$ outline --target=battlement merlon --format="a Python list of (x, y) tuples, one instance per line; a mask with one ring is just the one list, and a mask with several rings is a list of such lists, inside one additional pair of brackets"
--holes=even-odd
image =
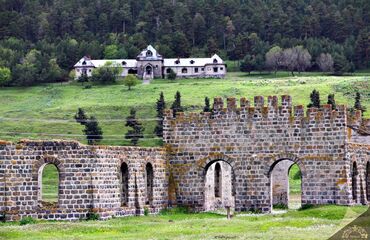
[[(311, 122), (314, 121), (321, 121), (325, 119), (332, 119), (339, 118), (343, 119), (343, 123), (347, 124), (347, 107), (344, 105), (337, 105), (336, 110), (333, 110), (331, 104), (325, 104), (318, 108), (313, 107), (307, 108), (306, 113), (303, 105), (294, 106), (292, 110), (292, 98), (288, 95), (281, 95), (281, 105), (279, 105), (278, 98), (277, 96), (268, 96), (267, 101), (267, 106), (265, 106), (264, 97), (262, 96), (255, 96), (253, 107), (251, 104), (245, 97), (240, 98), (240, 107), (237, 106), (237, 100), (233, 97), (228, 97), (226, 100), (226, 107), (224, 107), (224, 100), (220, 97), (215, 97), (214, 100), (212, 113), (207, 113), (203, 112), (199, 113), (177, 113), (174, 118), (173, 115), (172, 110), (166, 109), (164, 114), (165, 120), (174, 120), (189, 121), (198, 120), (196, 121), (214, 118), (221, 118), (229, 114), (238, 115), (242, 118), (252, 119), (261, 115), (265, 118), (272, 117), (278, 115), (291, 121), (294, 119), (304, 119)], [(362, 114), (360, 113), (356, 113), (355, 118), (356, 120)]]

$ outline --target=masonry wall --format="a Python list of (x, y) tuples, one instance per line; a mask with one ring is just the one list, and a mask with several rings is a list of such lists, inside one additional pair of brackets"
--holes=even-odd
[[(94, 212), (99, 214), (102, 219), (114, 216), (142, 214), (145, 207), (153, 214), (167, 205), (167, 185), (165, 153), (159, 148), (111, 147), (98, 147), (81, 145), (77, 142), (65, 141), (24, 141), (17, 144), (3, 142), (0, 146), (0, 209), (7, 220), (17, 220), (27, 215), (37, 218), (52, 219), (66, 219), (71, 220), (85, 218), (88, 213)], [(55, 164), (59, 171), (59, 195), (58, 204), (54, 206), (46, 206), (39, 200), (38, 181), (39, 169), (45, 164)], [(120, 188), (122, 184), (120, 178), (120, 167), (123, 162), (127, 162), (129, 169), (129, 201), (126, 207), (121, 206)], [(153, 165), (154, 173), (153, 202), (145, 206), (145, 167), (148, 162)]]
[[(368, 166), (370, 166), (370, 145), (364, 144), (354, 143), (352, 142), (348, 144), (347, 158), (350, 159), (346, 167), (349, 169), (348, 174), (349, 185), (351, 189), (351, 192), (354, 191), (357, 193), (357, 198), (353, 200), (352, 196), (354, 195), (350, 194), (351, 204), (370, 204), (370, 170)], [(357, 183), (354, 190), (352, 188), (352, 182), (355, 177)], [(357, 166), (357, 174), (354, 174), (353, 168), (354, 162)]]
[(254, 100), (254, 107), (244, 98), (240, 98), (240, 107), (236, 107), (236, 99), (228, 98), (225, 108), (222, 98), (215, 98), (213, 113), (192, 113), (185, 115), (181, 112), (173, 119), (171, 110), (166, 112), (164, 141), (169, 149), (169, 158), (175, 180), (177, 203), (190, 206), (196, 209), (203, 210), (205, 205), (204, 190), (204, 170), (209, 163), (219, 160), (227, 161), (232, 167), (235, 174), (235, 210), (247, 210), (256, 209), (266, 212), (270, 211), (272, 202), (271, 191), (271, 170), (277, 162), (287, 159), (297, 163), (302, 172), (302, 204), (351, 204), (348, 176), (348, 162), (346, 158), (347, 130), (347, 109), (343, 106), (338, 106), (338, 111), (332, 111), (331, 105), (324, 105), (322, 109), (310, 108), (305, 116), (303, 106), (297, 106), (292, 110), (291, 96), (282, 96), (280, 107), (276, 96), (269, 97), (265, 107), (264, 97), (256, 96)]

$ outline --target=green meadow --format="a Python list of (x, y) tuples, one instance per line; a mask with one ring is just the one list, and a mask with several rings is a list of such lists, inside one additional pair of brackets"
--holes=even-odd
[(186, 111), (200, 112), (204, 104), (204, 99), (207, 95), (211, 99), (216, 96), (227, 97), (233, 96), (237, 98), (246, 97), (251, 101), (255, 95), (267, 96), (288, 94), (292, 96), (294, 105), (308, 105), (310, 92), (314, 89), (319, 90), (322, 104), (326, 103), (328, 94), (334, 93), (337, 104), (345, 104), (353, 107), (355, 91), (359, 91), (362, 95), (362, 103), (369, 111), (365, 112), (364, 117), (370, 117), (370, 89), (369, 73), (363, 72), (348, 76), (327, 76), (317, 73), (303, 73), (294, 77), (286, 72), (280, 72), (276, 74), (264, 74), (254, 73), (250, 75), (239, 72), (230, 72), (225, 79), (178, 79), (174, 81), (169, 80), (157, 79), (146, 85), (142, 84), (137, 85), (129, 92), (120, 80), (114, 85), (91, 85), (87, 87), (75, 82), (59, 84), (48, 84), (24, 88), (0, 88), (0, 139), (14, 141), (24, 138), (33, 139), (74, 139), (86, 143), (85, 138), (82, 131), (83, 127), (75, 122), (73, 117), (79, 107), (84, 108), (87, 114), (96, 116), (99, 121), (104, 133), (104, 138), (101, 144), (112, 145), (129, 145), (129, 141), (123, 138), (126, 131), (125, 120), (129, 113), (130, 108), (136, 108), (138, 117), (142, 122), (145, 128), (145, 138), (140, 140), (139, 146), (158, 146), (162, 142), (153, 133), (156, 115), (155, 104), (160, 92), (164, 92), (167, 108), (172, 104), (176, 91), (180, 91), (182, 96), (182, 103)]
[(134, 239), (182, 240), (234, 239), (305, 239), (327, 239), (336, 232), (362, 213), (366, 211), (367, 207), (363, 206), (349, 207), (328, 205), (302, 210), (293, 210), (283, 211), (270, 215), (243, 213), (236, 214), (232, 219), (228, 220), (225, 215), (217, 213), (188, 213), (175, 209), (171, 211), (163, 211), (158, 215), (117, 218), (105, 221), (52, 222), (43, 221), (21, 226), (19, 222), (7, 223), (0, 223), (0, 239), (26, 239), (30, 240), (51, 239)]

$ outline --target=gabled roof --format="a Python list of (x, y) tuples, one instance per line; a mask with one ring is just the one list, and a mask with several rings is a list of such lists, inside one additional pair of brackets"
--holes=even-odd
[(113, 64), (113, 66), (118, 66), (130, 68), (136, 68), (137, 66), (137, 61), (134, 59), (115, 59), (95, 60), (91, 60), (91, 59), (87, 57), (84, 57), (73, 66), (75, 67), (100, 67), (104, 65), (108, 62), (112, 62)]
[(100, 67), (104, 65), (108, 62), (112, 62), (114, 66), (118, 66), (130, 68), (136, 68), (137, 66), (137, 61), (134, 59), (107, 59), (105, 60), (92, 60), (93, 65), (96, 67)]
[(75, 67), (94, 67), (93, 63), (92, 62), (90, 57), (85, 56), (79, 60), (74, 66)]
[(162, 57), (152, 45), (148, 45), (147, 48), (142, 51), (137, 57), (139, 59), (156, 60), (162, 60)]
[(210, 64), (224, 64), (223, 60), (216, 54), (215, 54), (210, 58), (168, 58), (164, 59), (164, 66), (167, 67), (201, 67)]

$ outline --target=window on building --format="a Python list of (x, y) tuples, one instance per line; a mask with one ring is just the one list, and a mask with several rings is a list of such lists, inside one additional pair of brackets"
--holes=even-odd
[(188, 72), (187, 68), (182, 68), (182, 73), (187, 73)]
[(220, 70), (223, 70), (223, 67), (221, 67)]
[(77, 69), (77, 72), (80, 72), (80, 69)]
[(83, 74), (87, 74), (87, 69), (83, 69), (82, 72)]
[(152, 57), (153, 55), (152, 51), (148, 50), (146, 53), (147, 58), (148, 57)]
[(121, 204), (122, 206), (126, 206), (128, 203), (129, 191), (128, 193), (129, 188), (129, 184), (128, 183), (129, 179), (128, 170), (128, 166), (126, 163), (122, 163), (121, 168)]
[(122, 61), (122, 63), (120, 63), (124, 66), (128, 64), (127, 63), (126, 61)]
[(151, 163), (147, 163), (146, 166), (146, 200), (146, 204), (152, 204), (153, 200), (153, 179), (154, 177), (153, 168)]
[(218, 72), (218, 67), (214, 67), (213, 70), (215, 73)]
[(196, 61), (192, 60), (191, 59), (190, 64), (194, 64), (195, 62)]
[(198, 67), (194, 68), (194, 72), (197, 73), (198, 73), (198, 68), (196, 68)]
[(175, 62), (175, 64), (179, 64), (180, 62), (180, 60), (178, 58)]
[(86, 65), (87, 64), (85, 60), (84, 62), (83, 60), (82, 65)]
[(213, 63), (218, 63), (218, 61), (219, 60), (215, 59), (214, 58)]
[(204, 71), (204, 68), (201, 68), (201, 71)]
[(59, 171), (55, 164), (45, 164), (39, 168), (38, 182), (39, 194), (39, 198), (38, 198), (42, 205), (43, 205), (43, 203), (53, 204), (57, 204), (58, 200), (59, 190)]
[(168, 74), (171, 72), (171, 68), (167, 68), (166, 71), (167, 75)]
[(89, 69), (89, 73), (90, 72), (93, 70)]

